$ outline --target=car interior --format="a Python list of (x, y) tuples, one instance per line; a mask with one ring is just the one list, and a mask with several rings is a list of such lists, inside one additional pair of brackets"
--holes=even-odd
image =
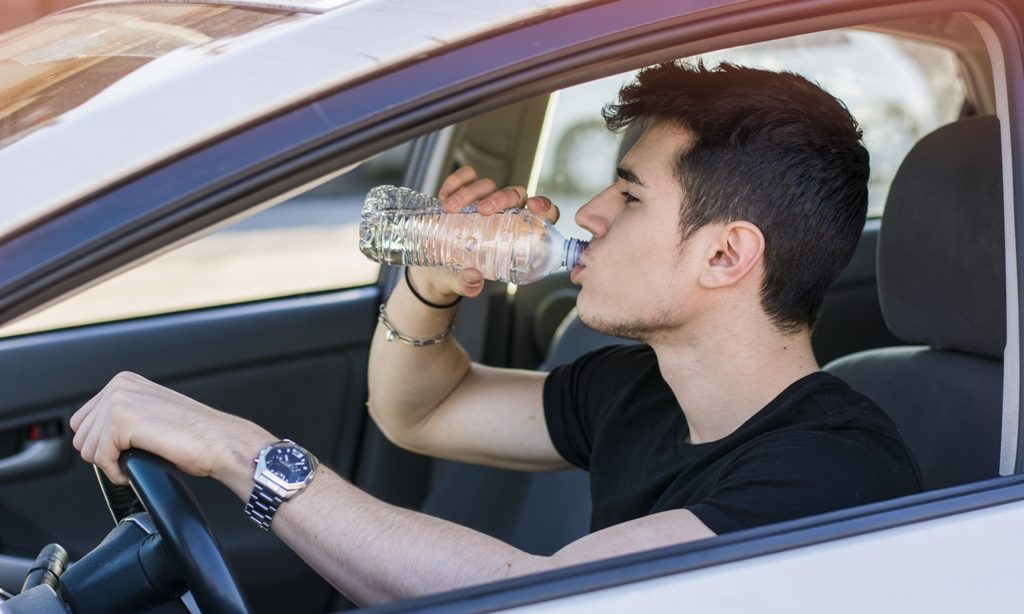
[[(378, 305), (397, 281), (399, 269), (370, 270), (372, 279), (346, 287), (326, 287), (186, 308), (162, 307), (129, 317), (73, 318), (110, 301), (100, 284), (56, 307), (72, 315), (67, 324), (48, 319), (45, 311), (0, 330), (0, 357), (14, 366), (0, 383), (0, 481), (6, 494), (0, 506), (0, 587), (16, 593), (27, 564), (45, 543), (62, 543), (73, 559), (83, 556), (110, 530), (111, 520), (92, 469), (70, 452), (67, 418), (119, 370), (132, 370), (212, 406), (244, 416), (307, 447), (346, 478), (381, 499), (463, 524), (536, 554), (551, 554), (588, 531), (590, 506), (587, 474), (579, 470), (531, 474), (426, 458), (393, 446), (366, 415), (366, 361)], [(865, 32), (901, 51), (910, 67), (933, 66), (923, 49), (939, 49), (956, 88), (926, 70), (920, 84), (925, 101), (947, 114), (931, 112), (935, 126), (918, 122), (887, 179), (884, 201), (871, 203), (871, 215), (854, 257), (829, 293), (812, 341), (820, 364), (878, 402), (896, 422), (920, 464), (927, 490), (994, 478), (1000, 474), (1006, 304), (1001, 137), (990, 53), (972, 18), (960, 13), (857, 26), (844, 42), (815, 41), (821, 53), (857, 53), (856, 37)], [(589, 82), (570, 77), (561, 92), (536, 97), (468, 119), (390, 151), (312, 191), (239, 222), (253, 229), (306, 199), (358, 201), (368, 184), (394, 182), (432, 193), (449, 171), (467, 163), (500, 185), (525, 185), (534, 193), (559, 189), (580, 201), (563, 208), (563, 223), (571, 224), (572, 210), (586, 199), (555, 179), (544, 179), (544, 165), (556, 162), (553, 119), (575, 90), (589, 105), (591, 123), (607, 99), (588, 99)], [(518, 287), (489, 282), (483, 294), (460, 308), (455, 334), (474, 360), (496, 366), (548, 370), (604, 345), (624, 342), (585, 327), (573, 309), (576, 290), (562, 271), (533, 284)], [(336, 611), (353, 607), (274, 537), (249, 525), (232, 493), (208, 480), (188, 480), (233, 566), (254, 611)], [(47, 438), (65, 443), (55, 460), (32, 471), (8, 470), (2, 459)], [(159, 267), (172, 253), (139, 266), (129, 274), (144, 282), (127, 292), (143, 298), (163, 284)], [(616, 162), (638, 136), (627, 132), (606, 142), (609, 179)], [(350, 217), (345, 231), (325, 238), (355, 252)], [(243, 232), (227, 228), (205, 237), (238, 239)], [(782, 50), (782, 57), (797, 58), (815, 52)], [(309, 221), (286, 222), (281, 227), (308, 228)], [(893, 123), (880, 123), (891, 137)], [(53, 381), (40, 374), (61, 372)]]

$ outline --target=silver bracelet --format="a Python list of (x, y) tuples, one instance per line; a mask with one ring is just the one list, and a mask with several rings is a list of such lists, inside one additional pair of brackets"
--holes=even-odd
[(444, 331), (432, 337), (420, 339), (410, 337), (402, 334), (397, 331), (389, 320), (386, 313), (385, 304), (380, 304), (378, 320), (386, 329), (386, 339), (388, 342), (397, 341), (416, 347), (428, 346), (440, 343), (454, 328), (454, 319)]

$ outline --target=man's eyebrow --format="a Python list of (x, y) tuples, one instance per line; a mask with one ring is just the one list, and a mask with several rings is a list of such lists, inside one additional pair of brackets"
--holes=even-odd
[(647, 187), (634, 172), (625, 167), (619, 166), (616, 170), (617, 176), (626, 181), (643, 187)]

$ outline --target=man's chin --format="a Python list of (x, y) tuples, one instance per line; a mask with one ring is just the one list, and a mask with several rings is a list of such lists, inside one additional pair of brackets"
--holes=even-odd
[(585, 309), (577, 306), (577, 314), (581, 322), (586, 326), (594, 330), (614, 337), (644, 342), (649, 332), (641, 321), (628, 322), (614, 321), (592, 313)]

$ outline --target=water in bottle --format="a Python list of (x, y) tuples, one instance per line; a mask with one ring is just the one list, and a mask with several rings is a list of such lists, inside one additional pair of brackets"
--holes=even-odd
[(420, 266), (446, 266), (454, 270), (473, 268), (479, 270), (486, 279), (522, 284), (535, 282), (563, 266), (571, 270), (577, 263), (588, 242), (573, 238), (567, 239), (547, 221), (523, 209), (513, 209), (487, 216), (476, 213), (474, 205), (457, 213), (445, 213), (439, 199), (404, 188), (392, 186), (379, 186), (369, 192), (363, 206), (360, 227), (360, 250), (372, 260), (386, 264)]

